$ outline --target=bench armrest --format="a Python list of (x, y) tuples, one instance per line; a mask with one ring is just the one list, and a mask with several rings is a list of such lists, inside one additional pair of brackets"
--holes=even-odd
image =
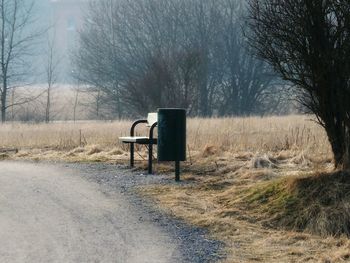
[(143, 123), (147, 123), (147, 120), (138, 120), (136, 121), (132, 124), (130, 132), (130, 136), (133, 137), (135, 132), (135, 129), (137, 125)]
[(153, 139), (153, 136), (154, 130), (158, 123), (156, 122), (151, 126), (149, 134), (150, 141), (154, 140)]

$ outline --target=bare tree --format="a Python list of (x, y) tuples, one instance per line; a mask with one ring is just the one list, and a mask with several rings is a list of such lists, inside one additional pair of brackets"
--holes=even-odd
[[(27, 59), (26, 58), (32, 54), (31, 48), (42, 32), (29, 32), (29, 26), (33, 23), (32, 14), (33, 6), (34, 2), (26, 0), (0, 0), (0, 70), (1, 86), (0, 91), (1, 113), (1, 118), (2, 122), (6, 122), (6, 109), (12, 106), (7, 104), (7, 97), (9, 88), (20, 81), (26, 73), (28, 69)], [(17, 104), (23, 102), (14, 102)]]
[(271, 64), (281, 77), (293, 84), (299, 91), (299, 100), (317, 117), (319, 122), (326, 130), (334, 155), (335, 167), (341, 169), (350, 169), (350, 163), (350, 44), (350, 2), (346, 0), (335, 1), (331, 0), (251, 0), (250, 5), (248, 22), (252, 32), (250, 36), (251, 44), (255, 49), (257, 54)]
[(75, 90), (74, 102), (73, 107), (73, 120), (75, 124), (76, 121), (76, 117), (77, 109), (79, 100), (80, 88), (80, 87), (79, 84)]
[(46, 94), (45, 117), (45, 122), (48, 123), (50, 122), (51, 111), (52, 95), (53, 89), (58, 77), (58, 68), (61, 60), (60, 60), (55, 47), (55, 33), (53, 32), (52, 36), (48, 35), (47, 42), (46, 60), (45, 67), (46, 79), (47, 83)]
[(127, 93), (126, 100), (136, 111), (136, 112), (141, 114), (146, 111), (152, 111), (159, 107), (180, 107), (188, 109), (190, 115), (194, 109), (197, 109), (197, 92), (199, 69), (198, 71), (199, 58), (199, 54), (195, 52), (193, 53), (181, 53), (173, 56), (175, 57), (166, 60), (160, 55), (153, 58), (148, 62), (147, 71), (140, 75), (141, 77), (130, 80), (127, 87), (128, 92)]
[(216, 103), (218, 106), (219, 115), (242, 115), (261, 114), (272, 111), (279, 105), (280, 97), (284, 94), (277, 89), (283, 84), (276, 76), (277, 75), (268, 64), (253, 56), (249, 47), (248, 42), (242, 31), (242, 21), (246, 13), (243, 3), (230, 0), (223, 0), (218, 2), (220, 14), (216, 20), (219, 35), (214, 42), (216, 47), (213, 51), (213, 61), (215, 70), (212, 70), (213, 79), (217, 82), (218, 89), (216, 91), (219, 95)]
[(73, 64), (81, 74), (75, 76), (80, 82), (85, 84), (91, 88), (92, 93), (97, 93), (94, 91), (102, 89), (108, 105), (111, 100), (115, 103), (112, 108), (117, 114), (120, 119), (123, 113), (122, 96), (122, 87), (119, 83), (121, 78), (118, 52), (120, 56), (116, 33), (119, 21), (118, 8), (117, 0), (103, 0), (101, 1), (91, 1), (85, 22), (84, 29), (80, 34), (80, 45), (78, 50), (73, 57)]
[[(92, 92), (101, 88), (101, 103), (110, 106), (112, 101), (116, 105), (111, 107), (121, 118), (121, 114), (142, 114), (160, 107), (186, 107), (191, 115), (211, 116), (215, 114), (228, 115), (250, 114), (264, 109), (264, 102), (273, 89), (275, 77), (266, 63), (253, 57), (245, 48), (246, 42), (243, 38), (240, 20), (244, 12), (243, 4), (239, 1), (233, 0), (101, 0), (92, 2), (85, 20), (85, 25), (80, 34), (80, 46), (74, 57), (74, 63), (81, 71), (80, 80), (89, 86)], [(127, 105), (129, 112), (122, 111)]]

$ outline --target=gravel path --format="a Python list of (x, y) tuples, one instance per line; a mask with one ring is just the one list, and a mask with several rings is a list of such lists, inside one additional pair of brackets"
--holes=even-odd
[(141, 199), (134, 191), (134, 186), (156, 183), (172, 183), (173, 178), (169, 176), (147, 176), (136, 172), (132, 172), (120, 166), (100, 164), (49, 164), (18, 162), (7, 162), (0, 162), (0, 262), (145, 262), (214, 262), (219, 259), (218, 252), (222, 246), (219, 242), (207, 239), (204, 230), (188, 226), (182, 222), (168, 217), (160, 212), (149, 202)]

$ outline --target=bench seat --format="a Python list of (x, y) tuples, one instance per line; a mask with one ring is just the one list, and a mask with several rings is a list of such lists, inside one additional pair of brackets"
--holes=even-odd
[[(148, 146), (148, 173), (152, 175), (152, 169), (153, 149), (153, 145), (157, 145), (157, 138), (154, 138), (153, 133), (154, 135), (154, 130), (157, 126), (157, 124), (158, 118), (157, 113), (148, 113), (148, 115), (147, 119), (138, 120), (133, 123), (130, 130), (130, 136), (123, 137), (119, 137), (119, 140), (123, 143), (130, 144), (130, 167), (134, 167), (134, 146), (135, 144), (139, 144)], [(149, 137), (145, 136), (139, 137), (141, 136), (135, 136), (135, 129), (138, 124), (142, 124), (142, 123), (149, 127)]]
[[(120, 137), (119, 140), (124, 143), (129, 143), (146, 144), (150, 144), (150, 140), (149, 137)], [(153, 144), (157, 144), (157, 138), (153, 138), (151, 143)]]

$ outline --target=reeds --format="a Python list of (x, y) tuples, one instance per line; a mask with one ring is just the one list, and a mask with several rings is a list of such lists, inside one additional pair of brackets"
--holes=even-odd
[[(201, 151), (209, 146), (214, 146), (220, 151), (235, 153), (240, 152), (276, 152), (294, 150), (306, 152), (316, 156), (328, 154), (330, 150), (328, 142), (324, 132), (310, 117), (296, 116), (272, 117), (261, 118), (257, 117), (241, 118), (216, 118), (206, 119), (198, 118), (188, 119), (187, 140), (189, 151)], [(110, 122), (89, 121), (75, 122), (56, 122), (48, 124), (33, 124), (11, 123), (0, 125), (0, 147), (28, 148), (70, 150), (78, 147), (90, 145), (97, 145), (102, 148), (123, 147), (118, 140), (119, 136), (128, 135), (132, 121), (128, 120)], [(147, 132), (141, 128), (138, 133)]]

